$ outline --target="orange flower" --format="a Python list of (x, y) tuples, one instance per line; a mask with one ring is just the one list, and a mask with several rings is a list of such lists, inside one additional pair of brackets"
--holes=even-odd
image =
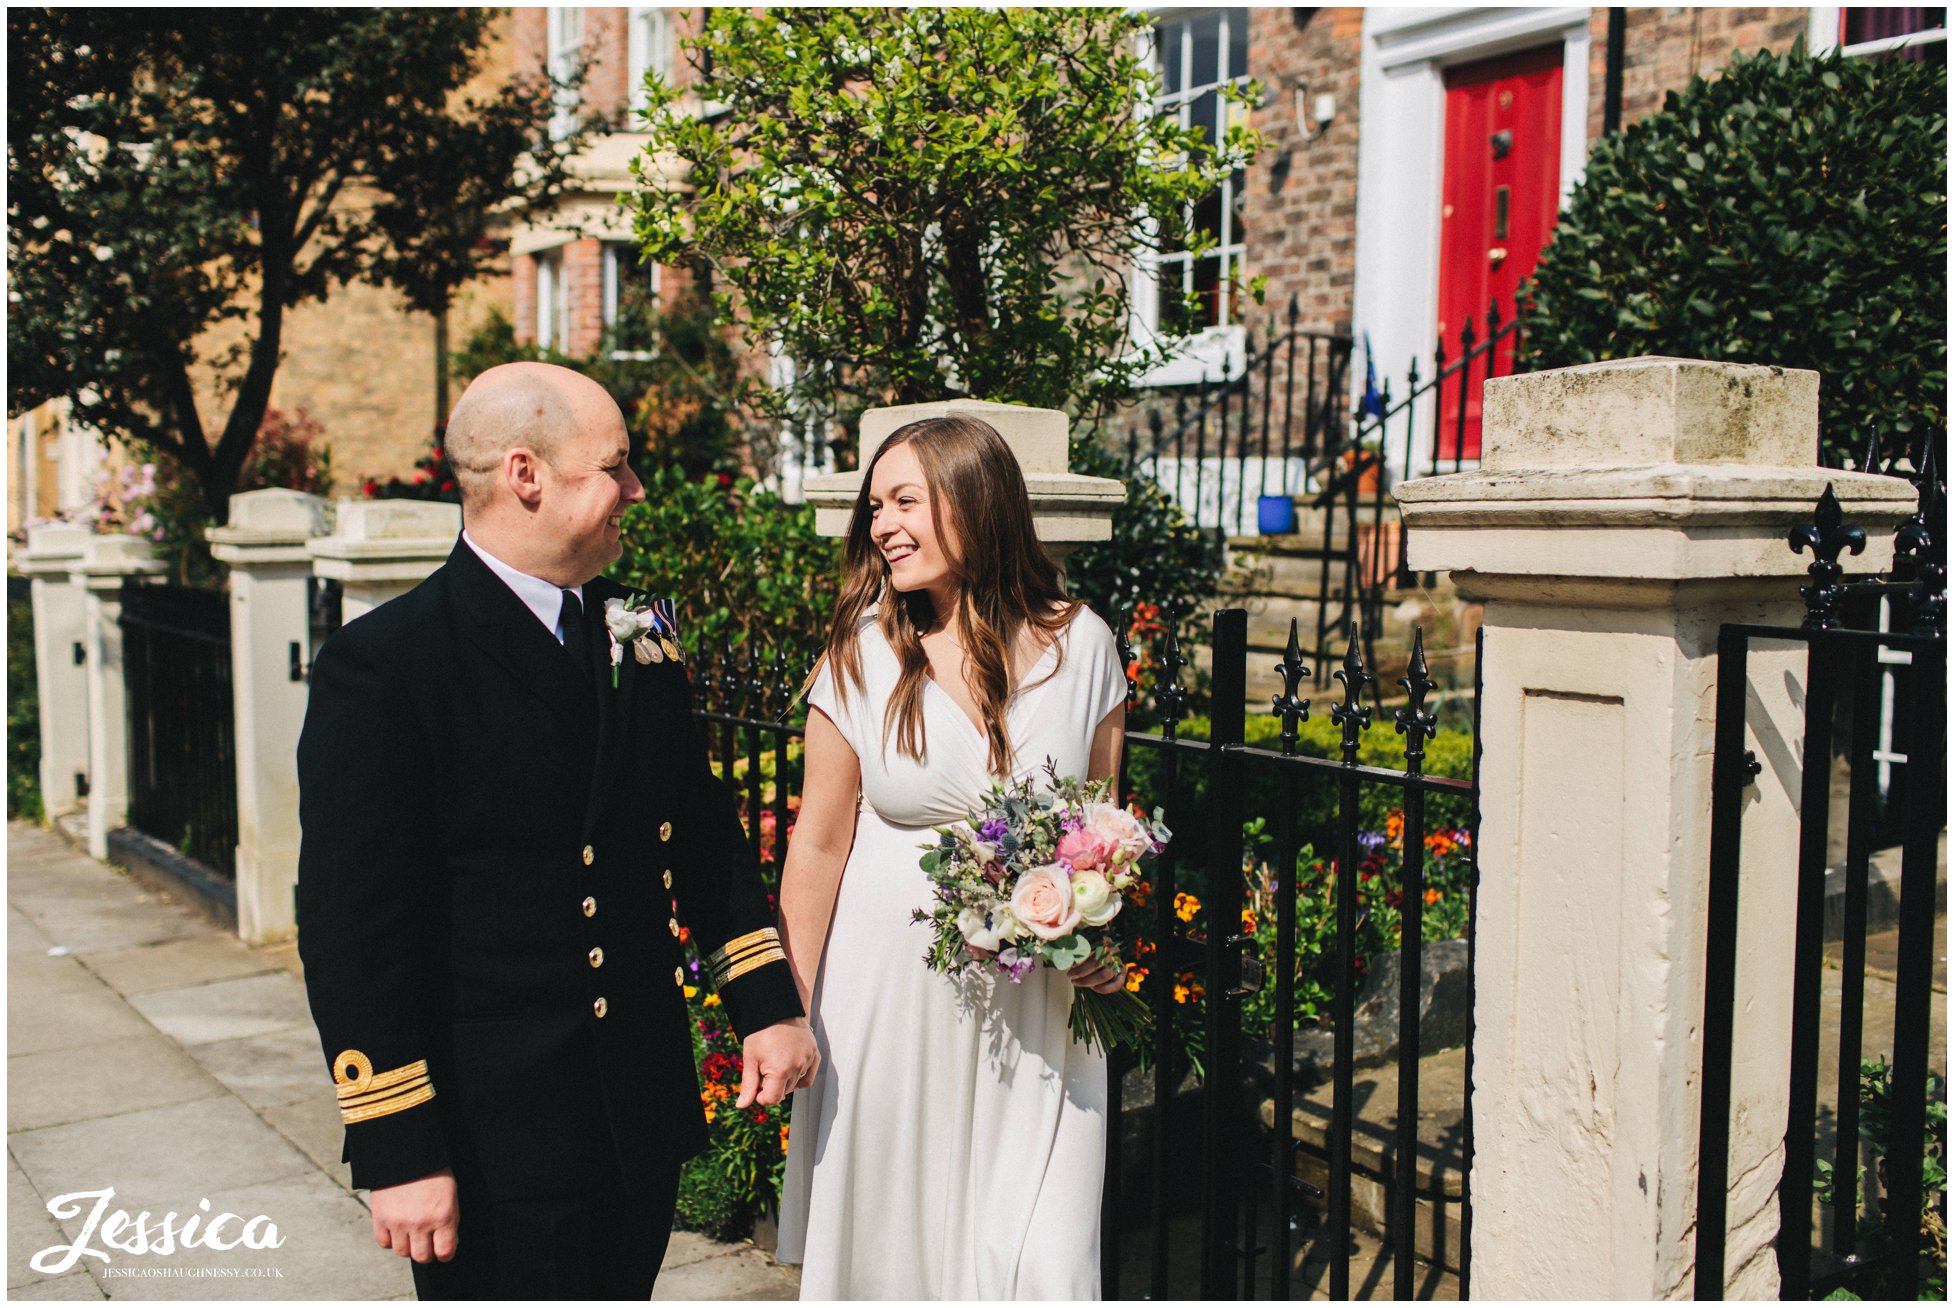
[(779, 1134), (780, 1146), (783, 1156), (787, 1153), (789, 1145), (789, 1127), (783, 1123), (779, 1130)]
[(1427, 836), (1425, 843), (1428, 850), (1441, 857), (1452, 854), (1458, 847), (1458, 843), (1448, 831), (1438, 831)]
[(1402, 810), (1394, 810), (1386, 817), (1385, 832), (1388, 842), (1395, 847), (1401, 843), (1404, 825), (1404, 816)]
[(1130, 992), (1138, 992), (1149, 974), (1147, 968), (1134, 964), (1129, 964), (1126, 970), (1125, 989)]
[(1255, 915), (1252, 911), (1246, 909), (1242, 910), (1242, 930), (1246, 933), (1253, 933), (1257, 927), (1257, 920)]
[(1177, 892), (1175, 898), (1175, 915), (1183, 922), (1191, 922), (1201, 909), (1200, 901), (1195, 897), (1184, 892)]
[(1442, 897), (1441, 892), (1435, 888), (1428, 888), (1425, 893), (1424, 898), (1424, 902), (1428, 905), (1432, 905), (1438, 903)]

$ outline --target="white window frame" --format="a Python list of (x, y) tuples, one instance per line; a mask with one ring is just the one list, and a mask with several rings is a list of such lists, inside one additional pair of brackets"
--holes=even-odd
[(645, 83), (647, 71), (655, 71), (669, 83), (672, 76), (676, 44), (674, 10), (660, 6), (634, 6), (629, 9), (627, 26), (628, 103), (632, 115), (625, 129), (635, 131), (641, 128), (640, 115), (648, 103)]
[(564, 247), (560, 245), (537, 251), (533, 255), (536, 266), (536, 307), (535, 340), (539, 347), (566, 354), (570, 327), (569, 296), (564, 270)]
[(1813, 55), (1820, 55), (1838, 49), (1844, 57), (1868, 57), (1899, 49), (1945, 42), (1949, 39), (1946, 27), (1932, 28), (1913, 33), (1840, 47), (1843, 30), (1844, 6), (1813, 6), (1809, 11), (1807, 45)]
[[(1224, 274), (1218, 292), (1220, 322), (1171, 341), (1172, 356), (1137, 380), (1138, 385), (1152, 387), (1195, 384), (1239, 375), (1246, 363), (1246, 332), (1241, 322), (1229, 322), (1232, 285)], [(1180, 254), (1163, 257), (1148, 247), (1136, 261), (1131, 289), (1134, 340), (1143, 346), (1161, 341), (1162, 263), (1175, 264), (1181, 269), (1180, 291), (1190, 286), (1193, 261)], [(1153, 23), (1139, 36), (1135, 53), (1145, 63), (1160, 72), (1157, 36), (1163, 24), (1187, 23), (1210, 12), (1221, 15), (1217, 34), (1218, 64), (1228, 59), (1231, 14), (1242, 6), (1188, 8), (1159, 8), (1148, 11)], [(1246, 266), (1246, 241), (1230, 241), (1234, 216), (1231, 178), (1222, 183), (1222, 242), (1204, 258), (1218, 258), (1224, 270)], [(1185, 118), (1189, 106), (1207, 92), (1249, 78), (1247, 67), (1238, 70), (1220, 69), (1228, 75), (1213, 83), (1184, 87), (1145, 109), (1149, 114), (1170, 108)], [(1191, 35), (1186, 27), (1181, 30), (1184, 69), (1191, 67)], [(1149, 223), (1148, 240), (1156, 236)]]
[[(605, 241), (602, 246), (602, 327), (607, 333), (617, 321), (620, 296), (620, 260), (627, 255), (636, 258), (636, 248), (629, 242)], [(609, 358), (619, 361), (648, 361), (653, 357), (647, 350), (610, 350)], [(655, 263), (650, 265), (649, 290), (654, 303), (660, 301), (662, 268)]]
[[(569, 76), (582, 52), (584, 41), (584, 9), (580, 6), (549, 6), (545, 8), (547, 69), (552, 77), (561, 80)], [(571, 94), (559, 93), (556, 99), (549, 127), (551, 140), (562, 140), (576, 130), (579, 103)]]

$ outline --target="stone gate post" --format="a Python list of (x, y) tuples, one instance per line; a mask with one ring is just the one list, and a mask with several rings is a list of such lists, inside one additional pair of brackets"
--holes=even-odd
[(340, 580), (343, 589), (342, 620), (348, 622), (412, 588), (442, 564), (455, 545), (462, 526), (460, 506), (450, 503), (407, 500), (342, 500), (337, 503), (333, 534), (311, 540), (307, 546), (316, 576)]
[(87, 849), (95, 859), (108, 859), (108, 833), (126, 824), (129, 788), (127, 703), (123, 661), (123, 635), (120, 625), (122, 584), (127, 577), (160, 573), (165, 565), (154, 559), (150, 543), (138, 536), (118, 535), (91, 536), (71, 571), (72, 582), (84, 591), (84, 652), (88, 710), (88, 764)]
[(85, 778), (89, 767), (88, 707), (85, 656), (84, 591), (71, 576), (91, 533), (80, 523), (52, 522), (27, 527), (27, 546), (16, 555), (18, 572), (31, 579), (37, 692), (41, 742), (39, 781), (45, 815), (50, 821), (81, 807), (79, 778)]
[(296, 750), (307, 698), (307, 684), (293, 672), (307, 654), (312, 559), (305, 545), (324, 531), (324, 502), (315, 496), (285, 489), (265, 489), (232, 496), (228, 525), (206, 530), (215, 557), (229, 566), (238, 833), (236, 868), (238, 933), (248, 944), (264, 944), (289, 936), (295, 929), (294, 898), (299, 837)]
[[(1892, 528), (1912, 510), (1913, 488), (1899, 480), (1816, 468), (1818, 377), (1813, 372), (1646, 357), (1495, 380), (1486, 385), (1482, 468), (1399, 486), (1413, 568), (1450, 570), (1461, 593), (1485, 600), (1474, 1070), (1473, 1294), (1490, 1298), (1680, 1298), (1692, 1292), (1716, 642), (1722, 622), (1799, 623), (1798, 576), (1809, 561), (1786, 546), (1828, 482), (1872, 540), (1853, 572), (1890, 566)], [(1792, 647), (1754, 649), (1749, 664), (1750, 742), (1763, 766), (1745, 811), (1743, 887), (1730, 1173), (1728, 1287), (1734, 1297), (1776, 1297), (1775, 1204), (1786, 1115), (1792, 914), (1771, 912), (1795, 870), (1804, 658)]]

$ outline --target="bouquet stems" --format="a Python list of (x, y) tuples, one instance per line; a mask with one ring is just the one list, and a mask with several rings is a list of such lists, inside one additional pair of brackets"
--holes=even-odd
[(1109, 1055), (1115, 1046), (1123, 1045), (1134, 1050), (1144, 1059), (1148, 1051), (1146, 1037), (1151, 1025), (1151, 1014), (1147, 1005), (1138, 995), (1124, 989), (1107, 994), (1076, 987), (1070, 1014), (1070, 1026), (1073, 1037), (1091, 1049), (1096, 1046)]

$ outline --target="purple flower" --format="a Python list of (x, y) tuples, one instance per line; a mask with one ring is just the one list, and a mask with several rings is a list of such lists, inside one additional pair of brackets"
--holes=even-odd
[(980, 839), (988, 843), (997, 843), (1009, 830), (1008, 822), (1002, 818), (995, 818), (983, 823), (979, 830)]
[(1386, 843), (1386, 838), (1382, 833), (1374, 832), (1360, 832), (1357, 837), (1358, 843), (1368, 850), (1374, 851)]

